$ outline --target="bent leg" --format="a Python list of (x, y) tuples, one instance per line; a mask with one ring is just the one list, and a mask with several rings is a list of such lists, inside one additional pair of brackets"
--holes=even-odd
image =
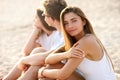
[(17, 80), (38, 80), (38, 71), (41, 66), (31, 66), (19, 79)]
[(75, 70), (67, 80), (86, 80), (83, 78), (84, 77), (79, 74), (79, 72), (78, 74)]
[[(59, 69), (63, 67), (65, 65), (60, 62), (56, 64), (48, 65), (45, 67), (48, 69)], [(57, 80), (55, 79), (45, 78), (42, 80)]]
[[(18, 80), (38, 80), (38, 71), (40, 67), (43, 67), (41, 66), (30, 66), (28, 69)], [(31, 53), (30, 55), (35, 54), (39, 52), (43, 52), (47, 51), (43, 48), (35, 48)]]
[(22, 72), (17, 66), (16, 64), (11, 71), (2, 79), (5, 80), (17, 80), (17, 79), (21, 74)]
[[(67, 79), (65, 80), (85, 80), (80, 74), (75, 71), (70, 75), (71, 76)], [(48, 65), (47, 68), (50, 69), (59, 69), (63, 67), (65, 65), (61, 63), (59, 63), (52, 65)], [(46, 78), (43, 80), (55, 80), (57, 79), (52, 79)]]

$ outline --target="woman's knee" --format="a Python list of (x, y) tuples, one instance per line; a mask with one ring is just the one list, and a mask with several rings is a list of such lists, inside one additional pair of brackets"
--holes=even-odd
[(34, 54), (42, 52), (46, 52), (48, 50), (46, 50), (42, 47), (36, 47), (38, 48), (34, 48), (31, 53), (32, 54)]
[(47, 65), (46, 68), (51, 69), (59, 69), (63, 67), (65, 65), (61, 63), (56, 63), (58, 64)]

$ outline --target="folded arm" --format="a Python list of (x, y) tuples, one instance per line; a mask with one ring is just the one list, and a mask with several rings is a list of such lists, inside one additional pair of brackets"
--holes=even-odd
[(53, 51), (46, 51), (48, 52), (39, 53), (28, 56), (24, 57), (19, 61), (18, 66), (20, 69), (24, 69), (22, 67), (25, 65), (44, 65), (45, 61), (45, 58)]
[(32, 32), (27, 42), (26, 43), (24, 48), (23, 51), (24, 52), (26, 56), (28, 56), (34, 48), (39, 46), (40, 48), (41, 46), (41, 45), (37, 43), (36, 42), (37, 38), (39, 37), (40, 33), (41, 30), (36, 28), (37, 27), (35, 27)]
[(45, 63), (48, 64), (54, 64), (65, 59), (74, 58), (80, 58), (84, 56), (85, 55), (83, 51), (82, 53), (82, 49), (81, 51), (80, 49), (76, 47), (77, 48), (73, 47), (71, 49), (65, 52), (57, 53), (52, 52), (54, 53), (52, 53), (48, 56), (47, 57), (45, 60)]
[[(42, 71), (42, 75), (46, 77), (48, 78), (55, 79), (64, 80), (68, 78), (72, 73), (73, 71), (74, 73), (74, 71), (81, 62), (83, 58), (73, 58), (69, 59), (65, 65), (64, 64), (63, 68), (59, 69), (45, 69)], [(40, 69), (38, 77), (39, 75), (40, 77), (41, 73), (40, 71), (41, 71)], [(74, 66), (73, 64), (74, 62)]]

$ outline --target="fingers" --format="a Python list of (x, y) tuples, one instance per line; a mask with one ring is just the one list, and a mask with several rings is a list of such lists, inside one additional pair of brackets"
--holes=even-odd
[(78, 47), (75, 47), (71, 49), (71, 57), (80, 58), (84, 58), (86, 56), (85, 52)]
[(38, 78), (44, 78), (43, 73), (43, 72), (45, 69), (45, 67), (43, 67), (39, 69), (38, 74)]
[(42, 77), (41, 73), (42, 69), (39, 69), (38, 74), (38, 78), (41, 78)]
[(75, 51), (71, 53), (71, 57), (80, 58), (84, 58), (85, 56), (85, 54), (83, 52), (79, 51)]
[(80, 48), (80, 43), (75, 43), (73, 46), (73, 48)]
[(75, 47), (79, 45), (79, 43), (76, 43), (72, 46)]
[(17, 65), (19, 69), (24, 71), (26, 69), (27, 65), (22, 63), (22, 59), (20, 60), (19, 61)]

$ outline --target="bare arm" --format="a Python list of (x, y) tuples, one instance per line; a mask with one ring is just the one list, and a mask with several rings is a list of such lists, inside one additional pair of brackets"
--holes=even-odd
[(24, 66), (27, 65), (44, 65), (45, 61), (45, 58), (53, 51), (46, 51), (48, 52), (39, 53), (28, 56), (23, 57), (20, 61), (19, 60), (18, 67), (23, 70), (24, 70)]
[[(59, 80), (64, 80), (64, 79), (67, 79), (72, 73), (76, 68), (80, 64), (84, 57), (86, 56), (80, 58), (71, 58), (67, 62), (64, 67), (60, 69), (45, 69), (45, 70), (41, 70), (39, 71), (39, 76), (41, 76), (41, 74), (43, 74), (45, 77), (48, 77), (48, 78), (59, 79)], [(76, 54), (77, 53), (78, 54), (78, 53), (85, 54), (81, 50), (79, 50), (80, 49), (79, 46), (77, 47), (73, 47), (72, 50), (70, 50), (72, 54), (73, 53), (74, 54), (74, 53)], [(68, 53), (69, 54), (70, 52), (66, 52), (66, 54)], [(79, 56), (79, 55), (76, 55)], [(73, 64), (75, 64), (73, 65)], [(56, 56), (57, 57), (57, 56)], [(60, 58), (60, 57), (59, 57)], [(56, 58), (57, 59), (57, 58)], [(41, 73), (42, 72), (42, 73)]]
[[(86, 51), (84, 53), (83, 52), (80, 53), (83, 53), (83, 54), (86, 53), (85, 54), (86, 56), (79, 58), (70, 58), (64, 66), (65, 67), (63, 67), (60, 69), (44, 69), (41, 73), (41, 69), (39, 72), (39, 76), (41, 76), (41, 74), (46, 77), (50, 78), (63, 80), (68, 78), (77, 67), (79, 64), (80, 66), (80, 64), (84, 58), (84, 57), (92, 59), (99, 59), (100, 55), (98, 54), (101, 54), (101, 50), (102, 52), (101, 48), (94, 38), (95, 37), (88, 36), (88, 37), (81, 39), (83, 40), (77, 41), (79, 42), (75, 44), (75, 46), (84, 51)], [(73, 53), (72, 54), (74, 53), (74, 49), (76, 52), (76, 50), (77, 49), (73, 48)]]
[[(75, 48), (75, 47), (73, 47), (74, 49), (71, 48), (69, 51), (66, 52), (56, 53), (53, 52), (53, 53), (51, 53), (49, 56), (47, 56), (47, 58), (45, 59), (45, 62), (46, 64), (54, 64), (60, 61), (62, 61), (63, 59), (73, 58), (74, 57), (74, 58), (81, 58), (82, 56), (84, 56), (84, 53), (80, 53), (82, 50), (79, 49), (79, 48)], [(74, 50), (75, 49), (75, 50)]]
[(23, 48), (25, 55), (29, 55), (33, 49), (37, 46), (41, 46), (36, 43), (36, 39), (38, 38), (40, 31), (41, 30), (35, 27), (34, 28), (31, 35), (30, 36), (30, 37), (25, 45), (24, 50)]
[(45, 60), (45, 63), (48, 64), (54, 64), (64, 59), (70, 58), (68, 57), (70, 56), (66, 55), (66, 52), (61, 52), (63, 53), (53, 53), (48, 56)]
[[(81, 58), (72, 58), (70, 59), (69, 59), (63, 68), (59, 69), (45, 69), (42, 71), (42, 75), (44, 75), (46, 77), (54, 79), (64, 80), (68, 78), (76, 68), (81, 62), (83, 58), (79, 59)], [(73, 64), (74, 62), (74, 66)]]

